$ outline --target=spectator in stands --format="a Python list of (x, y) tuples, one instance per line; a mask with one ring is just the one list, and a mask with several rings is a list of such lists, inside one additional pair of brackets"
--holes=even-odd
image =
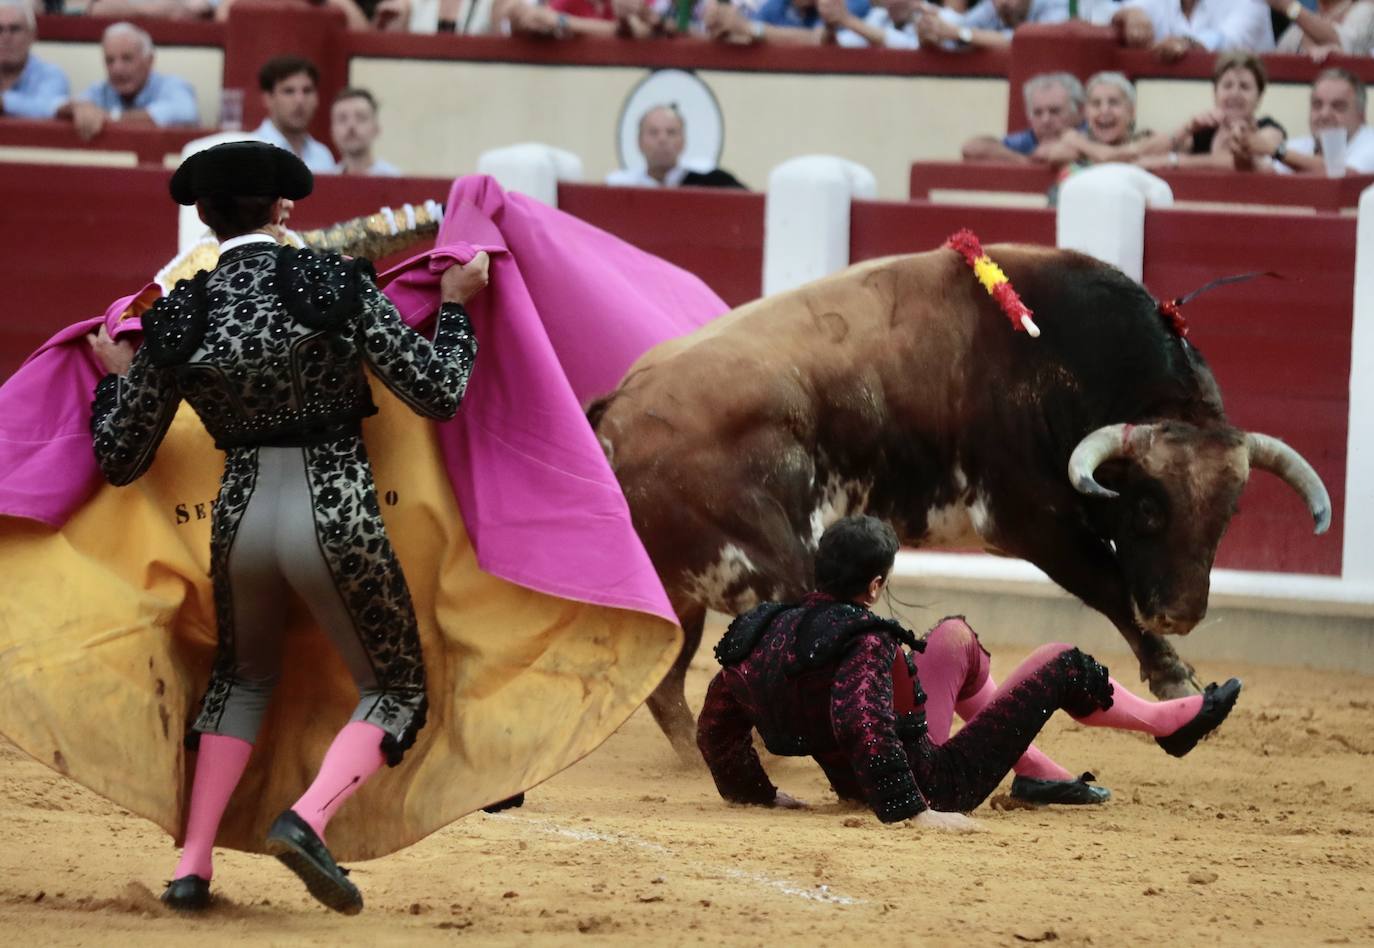
[(1143, 145), (1154, 138), (1151, 133), (1135, 129), (1136, 90), (1128, 78), (1118, 72), (1098, 72), (1085, 83), (1084, 129), (1071, 129), (1041, 149), (1041, 161), (1080, 167), (1096, 163), (1134, 161), (1140, 156)]
[(398, 176), (401, 172), (393, 165), (374, 156), (374, 144), (380, 133), (377, 102), (371, 93), (365, 89), (349, 87), (339, 93), (331, 107), (331, 137), (341, 157), (334, 170), (342, 174), (356, 174), (376, 176)]
[(493, 0), (414, 0), (410, 25), (412, 32), (423, 33), (432, 32), (471, 35), (479, 35), (491, 32), (497, 27)]
[[(763, 42), (797, 45), (818, 45), (834, 41), (835, 27), (822, 16), (819, 0), (764, 0), (756, 9), (748, 9), (729, 3), (714, 3), (707, 7), (703, 17), (708, 36), (718, 41), (746, 45)], [(839, 0), (854, 18), (862, 21), (869, 12), (871, 0)]]
[(1312, 85), (1309, 106), (1309, 124), (1311, 135), (1291, 140), (1273, 156), (1272, 169), (1280, 173), (1325, 174), (1325, 163), (1321, 154), (1320, 137), (1323, 130), (1341, 128), (1346, 130), (1345, 174), (1374, 174), (1374, 130), (1365, 122), (1366, 106), (1366, 87), (1361, 79), (1347, 69), (1331, 68), (1320, 73)]
[(101, 43), (108, 78), (88, 88), (76, 100), (67, 102), (58, 109), (57, 118), (71, 118), (80, 139), (93, 139), (109, 121), (133, 125), (194, 126), (200, 123), (198, 106), (194, 89), (183, 79), (153, 71), (155, 48), (147, 32), (127, 22), (116, 22), (105, 29)]
[(1306, 53), (1316, 62), (1323, 62), (1332, 52), (1365, 57), (1374, 51), (1374, 3), (1369, 0), (1319, 0), (1315, 10), (1305, 7), (1300, 0), (1267, 0), (1270, 9), (1291, 21), (1278, 39), (1276, 51), (1282, 53)]
[(613, 36), (622, 31), (615, 8), (610, 0), (495, 0), (492, 9), (493, 21), (503, 33), (544, 36), (561, 39), (583, 36)]
[(314, 173), (333, 173), (336, 161), (328, 148), (310, 135), (308, 130), (318, 107), (318, 90), (319, 72), (312, 62), (296, 56), (279, 56), (269, 60), (259, 71), (259, 84), (267, 116), (254, 133), (258, 138), (294, 152)]
[(1065, 133), (1080, 127), (1085, 93), (1082, 84), (1072, 74), (1062, 72), (1037, 75), (1023, 85), (1024, 104), (1030, 127), (999, 139), (993, 136), (977, 136), (964, 144), (962, 154), (963, 160), (978, 161), (1046, 162), (1049, 153), (1048, 148)]
[(742, 188), (746, 187), (729, 173), (720, 169), (690, 167), (682, 163), (681, 158), (686, 144), (684, 119), (673, 105), (658, 105), (647, 110), (639, 121), (638, 146), (647, 164), (644, 170), (622, 169), (611, 172), (606, 179), (606, 184), (615, 186), (646, 187), (700, 186)]
[(1069, 0), (981, 0), (964, 12), (927, 5), (916, 27), (922, 48), (929, 49), (957, 50), (1009, 47), (1014, 29), (1025, 23), (1055, 23), (1067, 21), (1069, 17)]
[(919, 45), (916, 29), (920, 7), (919, 0), (875, 0), (867, 15), (861, 18), (851, 13), (844, 0), (819, 0), (819, 8), (822, 18), (835, 31), (835, 42), (841, 47), (882, 47), (900, 49), (916, 49)]
[(1143, 166), (1168, 167), (1216, 167), (1255, 170), (1257, 159), (1275, 154), (1287, 137), (1284, 128), (1271, 117), (1257, 117), (1258, 107), (1267, 84), (1267, 73), (1259, 59), (1253, 53), (1233, 52), (1218, 57), (1213, 73), (1214, 107), (1193, 117), (1166, 141), (1143, 144), (1140, 162)]
[(31, 54), (31, 48), (36, 36), (36, 21), (33, 7), (28, 0), (0, 0), (0, 115), (36, 119), (51, 118), (70, 94), (69, 81), (61, 69)]
[(1243, 50), (1259, 53), (1273, 51), (1275, 43), (1269, 9), (1262, 0), (1127, 0), (1110, 21), (1127, 47), (1152, 49), (1161, 60), (1173, 63), (1194, 49), (1212, 52)]
[(85, 9), (88, 15), (113, 19), (125, 19), (137, 17), (173, 19), (177, 20), (210, 18), (214, 10), (214, 4), (209, 0), (91, 0)]

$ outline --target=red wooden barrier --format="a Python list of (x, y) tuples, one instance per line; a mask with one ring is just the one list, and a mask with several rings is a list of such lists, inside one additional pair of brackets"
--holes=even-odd
[[(24, 358), (59, 328), (86, 317), (99, 314), (113, 300), (142, 286), (175, 254), (177, 245), (177, 210), (166, 192), (170, 172), (160, 169), (124, 169), (6, 164), (0, 178), (0, 205), (5, 208), (7, 226), (0, 229), (0, 257), (6, 290), (6, 309), (0, 317), (0, 380), (8, 376)], [(305, 229), (372, 212), (381, 206), (445, 199), (451, 182), (445, 179), (321, 177), (312, 196), (299, 204), (291, 225)]]
[(70, 122), (57, 120), (32, 120), (5, 118), (0, 124), (0, 147), (25, 147), (124, 152), (133, 152), (138, 164), (163, 167), (167, 155), (179, 155), (185, 144), (213, 131), (199, 128), (167, 128), (128, 126), (115, 123), (106, 124), (98, 135), (89, 142), (81, 142)]
[[(1333, 179), (1316, 176), (1249, 174), (1217, 169), (1150, 169), (1167, 181), (1177, 201), (1210, 202), (1305, 207), (1328, 210), (1357, 207), (1361, 192), (1374, 183), (1374, 175), (1362, 175)], [(1057, 178), (1057, 171), (1046, 166), (995, 162), (954, 162), (919, 161), (911, 163), (908, 193), (913, 200), (927, 200), (932, 190), (940, 189), (997, 192), (1045, 193)]]
[[(1255, 220), (1254, 226), (1238, 227), (1233, 213), (1170, 210), (1146, 215), (1145, 284), (1161, 299), (1182, 295), (1222, 275), (1272, 269), (1285, 277), (1281, 280), (1265, 278), (1213, 290), (1184, 307), (1191, 329), (1189, 338), (1211, 363), (1225, 399), (1229, 416), (1236, 425), (1280, 437), (1304, 454), (1321, 475), (1333, 497), (1335, 517), (1327, 536), (1312, 537), (1306, 512), (1294, 494), (1269, 475), (1255, 474), (1220, 551), (1218, 564), (1234, 568), (1340, 574), (1344, 503), (1356, 220), (1335, 215)], [(1282, 227), (1283, 240), (1274, 240), (1275, 227)]]
[[(1331, 489), (1336, 515), (1331, 534), (1311, 538), (1306, 515), (1292, 492), (1266, 475), (1255, 475), (1217, 561), (1235, 568), (1338, 574), (1340, 569), (1352, 301), (1355, 220), (1332, 214), (1277, 218), (1254, 215), (1253, 226), (1237, 227), (1235, 214), (1170, 210), (1147, 215), (1145, 284), (1161, 299), (1180, 295), (1222, 274), (1273, 269), (1286, 276), (1222, 288), (1189, 304), (1190, 338), (1212, 363), (1235, 424), (1284, 438), (1310, 459)], [(0, 198), (8, 226), (0, 231), (0, 252), (9, 303), (0, 322), (0, 379), (53, 332), (79, 318), (97, 314), (114, 298), (137, 289), (171, 256), (176, 245), (176, 214), (166, 194), (167, 171), (13, 164), (0, 177)], [(559, 199), (566, 210), (698, 273), (733, 305), (757, 296), (762, 268), (763, 197), (756, 194), (695, 189), (661, 191), (564, 184)], [(858, 201), (851, 213), (852, 260), (931, 249), (960, 227), (970, 227), (986, 241), (1054, 242), (1054, 214), (1048, 210)], [(450, 182), (439, 179), (320, 179), (315, 194), (301, 205), (293, 222), (304, 228), (374, 211), (380, 205), (444, 198)], [(1273, 241), (1274, 226), (1283, 227), (1284, 241)]]
[(850, 258), (853, 262), (894, 254), (926, 251), (940, 246), (951, 234), (962, 228), (972, 229), (984, 243), (1023, 242), (1053, 245), (1055, 238), (1055, 219), (1052, 210), (973, 207), (917, 201), (899, 203), (872, 201), (855, 201), (851, 207), (850, 236), (851, 241)]
[(759, 194), (732, 190), (697, 188), (653, 189), (564, 184), (559, 187), (559, 208), (699, 276), (733, 307), (762, 295), (764, 196)]

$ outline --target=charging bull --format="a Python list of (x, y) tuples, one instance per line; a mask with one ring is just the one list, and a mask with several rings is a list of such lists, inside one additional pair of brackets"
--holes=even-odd
[(804, 287), (743, 306), (689, 336), (660, 345), (638, 360), (617, 389), (588, 411), (629, 503), (633, 519), (687, 634), (685, 651), (648, 704), (681, 755), (694, 758), (693, 719), (682, 694), (686, 669), (700, 641), (706, 609), (736, 614), (763, 600), (794, 600), (810, 587), (817, 538), (837, 518), (862, 511), (887, 519), (910, 546), (972, 547), (1027, 560), (1114, 623), (1132, 649), (1154, 694), (1167, 698), (1196, 691), (1191, 669), (1161, 636), (1187, 633), (1205, 616), (1213, 558), (1252, 468), (1278, 474), (1302, 496), (1322, 533), (1330, 522), (1330, 499), (1312, 467), (1283, 442), (1228, 425), (1215, 379), (1198, 351), (1173, 331), (1147, 290), (1118, 270), (1079, 253), (1010, 244), (989, 249), (1043, 330), (1039, 339), (1018, 332), (952, 249), (870, 261)]

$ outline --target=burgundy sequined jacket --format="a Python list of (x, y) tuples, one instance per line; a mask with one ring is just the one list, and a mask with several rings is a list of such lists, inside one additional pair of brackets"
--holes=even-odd
[(928, 808), (914, 776), (908, 753), (925, 743), (924, 699), (906, 648), (923, 649), (910, 631), (855, 604), (814, 592), (799, 603), (762, 605), (736, 618), (715, 651), (723, 667), (709, 687), (698, 727), (698, 745), (723, 798), (737, 803), (771, 804), (776, 793), (754, 749), (750, 732), (756, 729), (769, 751), (780, 756), (814, 756), (841, 797), (866, 802), (884, 823), (906, 819)]

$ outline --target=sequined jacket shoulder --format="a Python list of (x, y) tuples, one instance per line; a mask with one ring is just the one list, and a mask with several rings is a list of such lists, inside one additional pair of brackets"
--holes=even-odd
[(145, 470), (180, 398), (187, 399), (221, 449), (286, 441), (305, 441), (376, 412), (363, 364), (415, 411), (439, 419), (452, 417), (464, 393), (477, 347), (462, 306), (441, 306), (434, 342), (406, 327), (394, 306), (376, 287), (369, 263), (261, 242), (225, 251), (216, 269), (181, 284), (144, 317), (145, 340), (126, 377), (109, 376), (99, 384), (92, 418), (97, 453), (106, 474), (115, 483), (128, 482)]

